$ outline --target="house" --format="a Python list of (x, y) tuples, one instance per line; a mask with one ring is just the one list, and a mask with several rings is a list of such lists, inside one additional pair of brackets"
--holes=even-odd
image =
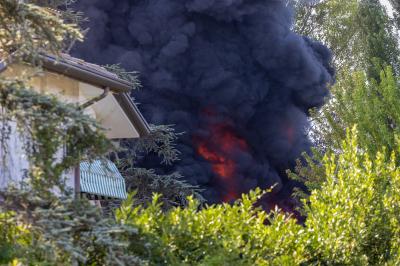
[[(149, 126), (128, 94), (133, 85), (114, 74), (97, 65), (91, 64), (65, 54), (58, 58), (44, 53), (41, 57), (43, 64), (43, 74), (31, 80), (31, 84), (34, 90), (43, 93), (56, 95), (58, 99), (66, 102), (77, 103), (84, 108), (84, 112), (97, 120), (105, 130), (106, 135), (110, 140), (119, 139), (140, 138), (149, 134)], [(83, 162), (66, 174), (67, 185), (74, 189), (76, 194), (86, 194), (89, 198), (96, 199), (104, 197), (122, 199), (126, 198), (125, 183), (123, 178), (114, 164), (110, 161), (105, 162), (95, 161), (93, 162)], [(0, 188), (6, 186), (10, 182), (18, 182), (15, 177), (23, 176), (23, 171), (28, 168), (28, 163), (24, 155), (19, 138), (13, 134), (9, 141), (10, 157), (7, 161), (7, 169), (0, 168)], [(11, 76), (17, 75), (24, 71), (31, 71), (28, 66), (15, 64), (7, 65), (0, 63), (0, 75)], [(14, 178), (10, 181), (6, 176)]]

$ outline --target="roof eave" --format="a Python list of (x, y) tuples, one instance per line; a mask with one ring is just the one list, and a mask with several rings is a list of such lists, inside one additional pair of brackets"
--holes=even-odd
[(110, 77), (99, 72), (93, 70), (83, 65), (75, 64), (68, 62), (61, 58), (46, 54), (43, 54), (40, 56), (43, 63), (43, 67), (48, 70), (52, 71), (69, 76), (78, 80), (102, 87), (108, 87), (114, 92), (120, 93), (123, 92), (128, 92), (132, 89), (132, 84), (124, 80), (114, 77)]
[[(132, 87), (130, 83), (121, 79), (107, 77), (84, 66), (72, 64), (52, 56), (42, 54), (41, 58), (43, 62), (43, 67), (48, 70), (63, 74), (81, 81), (96, 85), (102, 88), (109, 87), (114, 92), (114, 96), (122, 108), (132, 124), (137, 129), (140, 138), (150, 134), (150, 127), (128, 94)], [(0, 61), (0, 73), (7, 68), (7, 63), (4, 61)]]
[(128, 93), (132, 89), (132, 84), (121, 79), (115, 78), (111, 78), (99, 72), (96, 72), (87, 67), (67, 62), (61, 58), (59, 59), (49, 55), (40, 55), (43, 62), (43, 67), (49, 70), (64, 74), (65, 75), (103, 88), (108, 87), (114, 92), (114, 96), (128, 117), (132, 124), (137, 130), (140, 137), (146, 136), (150, 134), (150, 128), (146, 121), (138, 109), (135, 103), (133, 102)]

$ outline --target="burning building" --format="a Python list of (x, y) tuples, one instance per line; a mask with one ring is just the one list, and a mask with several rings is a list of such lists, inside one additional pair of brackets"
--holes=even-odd
[(308, 126), (308, 109), (322, 105), (328, 93), (327, 85), (333, 81), (334, 72), (331, 66), (331, 54), (325, 46), (291, 31), (293, 12), (283, 0), (185, 0), (85, 0), (77, 3), (75, 7), (89, 16), (87, 41), (75, 48), (74, 54), (87, 60), (100, 64), (121, 63), (125, 69), (140, 72), (143, 89), (135, 94), (146, 119), (154, 124), (174, 124), (177, 131), (186, 133), (179, 139), (178, 148), (181, 152), (181, 160), (171, 167), (158, 167), (159, 172), (180, 171), (188, 181), (204, 189), (204, 197), (211, 202), (228, 201), (255, 187), (265, 188), (277, 184), (268, 201), (290, 207), (289, 194), (296, 183), (287, 179), (285, 170), (292, 167), (301, 152), (310, 150), (310, 142), (306, 134)]

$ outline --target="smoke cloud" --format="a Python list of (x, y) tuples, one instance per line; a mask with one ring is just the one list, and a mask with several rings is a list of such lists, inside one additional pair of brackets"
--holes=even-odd
[(177, 146), (182, 153), (181, 160), (172, 167), (157, 169), (162, 172), (179, 170), (189, 182), (203, 188), (205, 198), (212, 202), (230, 199), (257, 186), (264, 188), (278, 184), (268, 200), (272, 203), (279, 203), (284, 207), (290, 205), (289, 194), (296, 183), (287, 179), (285, 170), (293, 166), (295, 159), (310, 148), (310, 142), (305, 133), (309, 125), (307, 118), (309, 108), (321, 106), (328, 93), (327, 85), (333, 81), (334, 72), (330, 65), (331, 57), (330, 51), (319, 43), (291, 32), (293, 13), (283, 0), (82, 0), (76, 4), (76, 9), (84, 12), (89, 18), (88, 26), (90, 30), (84, 43), (75, 48), (74, 55), (98, 64), (121, 63), (125, 69), (140, 72), (143, 89), (134, 95), (140, 104), (140, 108), (147, 120), (154, 124), (174, 124), (177, 131), (185, 132)]

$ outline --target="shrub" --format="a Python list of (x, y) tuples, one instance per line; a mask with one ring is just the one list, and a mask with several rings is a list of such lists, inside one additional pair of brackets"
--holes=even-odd
[(155, 196), (151, 205), (145, 208), (141, 207), (132, 208), (132, 195), (116, 213), (118, 222), (138, 228), (144, 242), (148, 243), (145, 249), (139, 249), (136, 243), (131, 243), (130, 250), (142, 257), (147, 257), (151, 265), (310, 265), (380, 265), (384, 264), (395, 265), (400, 263), (399, 251), (400, 243), (400, 169), (396, 167), (394, 155), (386, 159), (384, 153), (379, 153), (373, 161), (366, 150), (357, 145), (356, 130), (348, 132), (347, 139), (342, 143), (343, 154), (326, 156), (323, 162), (327, 178), (320, 188), (313, 190), (304, 211), (307, 216), (305, 225), (298, 224), (296, 219), (278, 209), (268, 214), (255, 205), (263, 193), (259, 190), (243, 196), (232, 205), (227, 204), (213, 205), (201, 209), (197, 201), (190, 198), (188, 208), (175, 208), (163, 214), (161, 205), (158, 201), (159, 195)]
[[(254, 207), (255, 202), (263, 195), (259, 189), (239, 199), (232, 205), (226, 203), (208, 206), (203, 209), (199, 210), (199, 202), (192, 198), (188, 199), (189, 203), (187, 208), (175, 208), (165, 213), (161, 211), (161, 205), (158, 201), (160, 195), (155, 196), (151, 205), (146, 208), (138, 207), (134, 209), (130, 209), (132, 196), (123, 204), (116, 214), (117, 221), (139, 228), (143, 237), (148, 244), (147, 249), (140, 251), (141, 256), (149, 257), (151, 264), (174, 265), (242, 265), (267, 264), (272, 263), (280, 266), (284, 261), (293, 264), (298, 264), (304, 261), (303, 252), (303, 245), (295, 244), (302, 239), (298, 236), (303, 230), (302, 226), (296, 224), (296, 220), (278, 210), (268, 214), (259, 208)], [(132, 250), (136, 250), (136, 246), (132, 244)]]
[(164, 212), (160, 202), (160, 195), (155, 195), (151, 203), (144, 205), (135, 205), (133, 193), (115, 213), (116, 220), (102, 218), (98, 210), (83, 201), (68, 200), (51, 203), (51, 207), (42, 204), (34, 209), (30, 217), (21, 220), (13, 213), (3, 214), (0, 223), (2, 264), (18, 260), (25, 263), (56, 265), (69, 265), (74, 262), (93, 265), (267, 265), (400, 265), (400, 169), (396, 165), (395, 153), (386, 159), (387, 152), (378, 153), (374, 160), (370, 156), (368, 150), (358, 145), (356, 132), (353, 128), (342, 145), (343, 154), (325, 156), (323, 163), (327, 178), (320, 187), (313, 190), (304, 208), (307, 218), (304, 224), (299, 224), (294, 217), (277, 209), (268, 214), (256, 205), (266, 191), (257, 190), (243, 195), (241, 199), (231, 205), (226, 203), (202, 207), (198, 200), (189, 196), (187, 208), (174, 207)]

